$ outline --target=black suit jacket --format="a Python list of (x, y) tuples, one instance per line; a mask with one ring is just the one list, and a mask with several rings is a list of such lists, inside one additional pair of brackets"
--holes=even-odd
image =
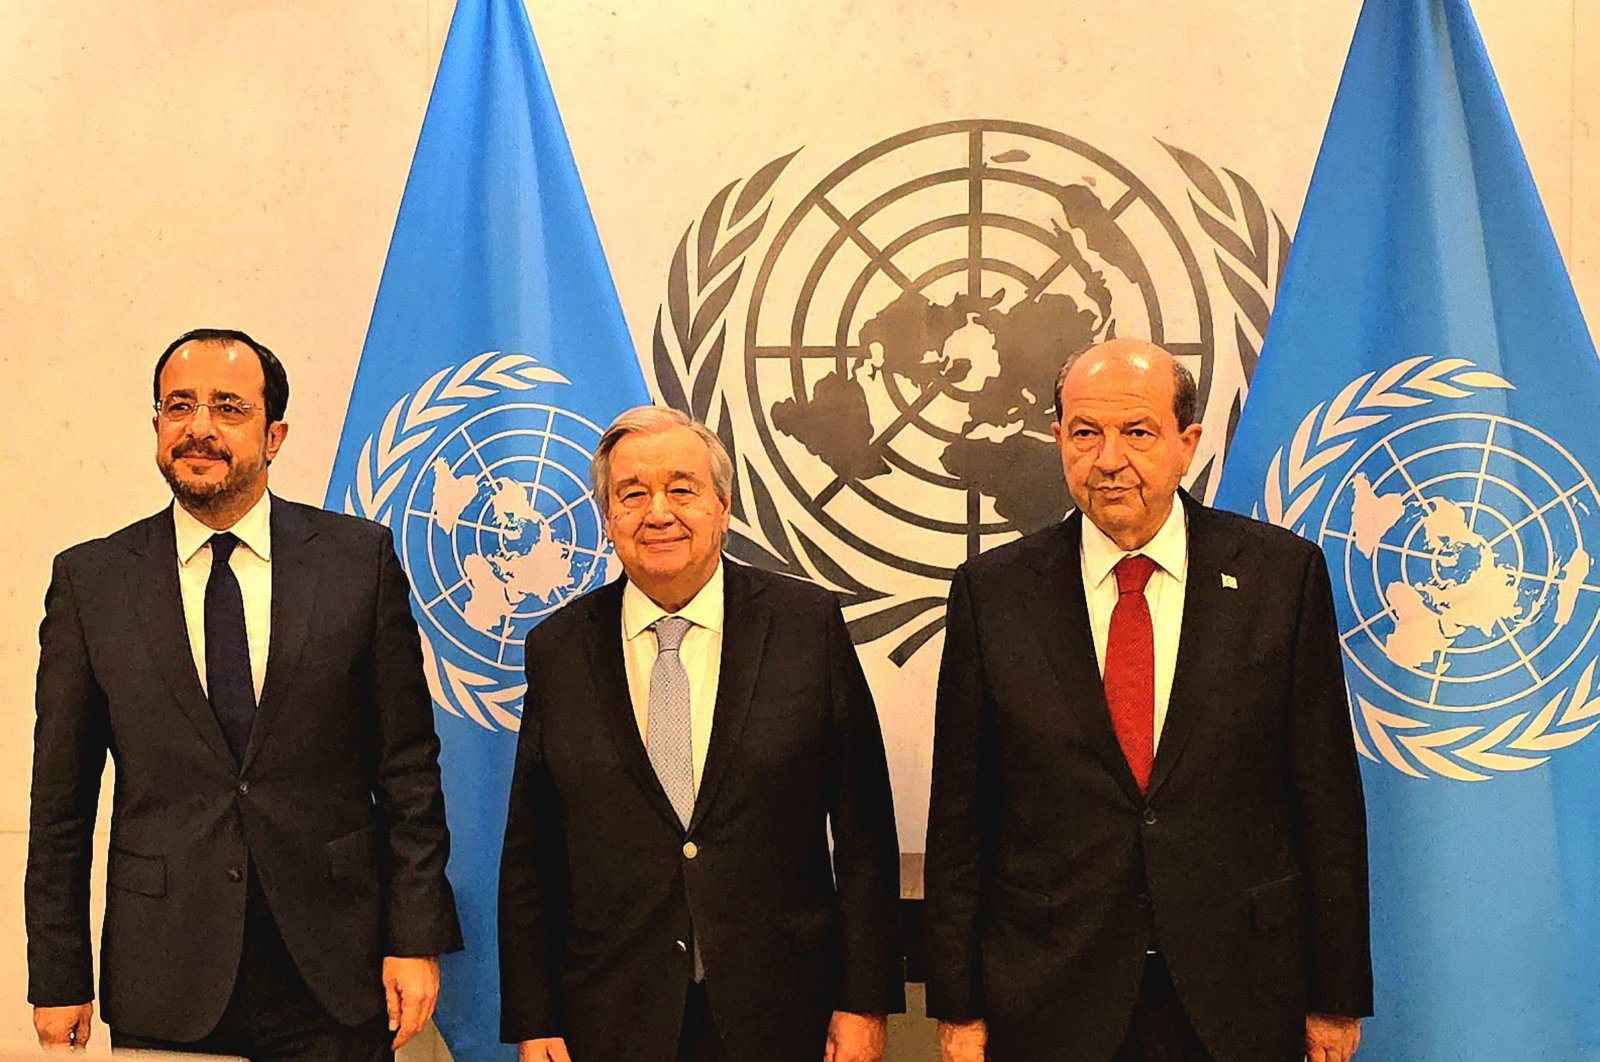
[(561, 1035), (575, 1058), (624, 1062), (672, 1058), (693, 967), (689, 941), (699, 943), (714, 1021), (734, 1062), (819, 1062), (832, 1010), (885, 1013), (904, 1007), (897, 927), (899, 853), (884, 752), (873, 702), (834, 596), (810, 584), (725, 562), (725, 618), (720, 677), (709, 749), (689, 829), (682, 828), (648, 760), (628, 693), (621, 630), (622, 583), (611, 584), (570, 604), (531, 632), (527, 645), (528, 693), (518, 746), (501, 873), (499, 946), (502, 975), (502, 1038), (508, 1042)]
[(1280, 529), (1198, 505), (1188, 497), (1189, 566), (1175, 679), (1147, 793), (1141, 795), (1112, 729), (1096, 661), (1080, 568), (1081, 515), (968, 562), (953, 581), (939, 685), (926, 873), (929, 1014), (949, 1020), (987, 1019), (993, 1062), (1066, 1057), (1093, 1062), (1111, 1057), (1131, 1018), (1147, 947), (1160, 948), (1196, 1030), (1217, 1062), (1300, 1059), (1308, 1011), (1360, 1016), (1372, 1013), (1364, 809), (1326, 565), (1317, 547)]
[(226, 1006), (239, 962), (245, 912), (247, 863), (251, 865), (296, 965), (324, 1008), (352, 1025), (383, 1013), (382, 956), (435, 954), (460, 948), (460, 933), (445, 870), (448, 846), (431, 708), (405, 579), (387, 528), (274, 498), (271, 505), (272, 597), (269, 660), (244, 762), (235, 761), (198, 679), (184, 623), (171, 509), (57, 556), (41, 631), (26, 902), (31, 1003), (67, 1006), (92, 999), (89, 897), (91, 838), (106, 753), (115, 759), (101, 981), (103, 1017), (122, 1031), (167, 1040), (193, 1040), (210, 1031)]

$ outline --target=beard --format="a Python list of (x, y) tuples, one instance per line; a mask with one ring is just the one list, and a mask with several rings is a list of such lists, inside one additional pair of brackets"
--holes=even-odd
[[(264, 467), (264, 462), (239, 462), (226, 447), (190, 440), (178, 444), (168, 451), (158, 455), (158, 466), (176, 499), (188, 510), (200, 512), (224, 508), (231, 502), (250, 493), (252, 486)], [(184, 457), (203, 457), (224, 461), (228, 467), (227, 474), (219, 481), (196, 482), (183, 477), (176, 466)]]

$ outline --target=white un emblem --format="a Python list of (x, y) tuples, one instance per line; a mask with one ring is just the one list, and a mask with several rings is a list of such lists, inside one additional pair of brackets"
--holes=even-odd
[(433, 697), (442, 707), (490, 729), (517, 729), (523, 692), (523, 641), (533, 625), (571, 598), (607, 582), (616, 568), (588, 482), (589, 461), (602, 431), (590, 420), (527, 394), (537, 384), (567, 384), (568, 380), (525, 355), (490, 352), (433, 376), (415, 395), (404, 395), (363, 450), (358, 484), (347, 507), (389, 524), (410, 577)]
[(1413, 776), (1475, 781), (1544, 764), (1552, 752), (1581, 740), (1600, 724), (1600, 699), (1594, 692), (1595, 633), (1600, 624), (1600, 586), (1589, 579), (1600, 537), (1600, 497), (1588, 472), (1549, 434), (1503, 416), (1458, 408), (1483, 390), (1510, 390), (1511, 384), (1460, 359), (1414, 358), (1382, 374), (1367, 374), (1303, 419), (1292, 443), (1274, 456), (1265, 496), (1268, 517), (1318, 539), (1327, 556), (1339, 613), (1358, 744), (1363, 754)]

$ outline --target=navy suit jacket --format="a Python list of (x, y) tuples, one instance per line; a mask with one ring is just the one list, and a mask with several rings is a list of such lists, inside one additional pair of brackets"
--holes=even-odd
[(68, 1006), (93, 999), (89, 896), (92, 835), (106, 754), (115, 760), (101, 976), (102, 1013), (109, 1025), (132, 1034), (174, 1041), (194, 1040), (211, 1031), (227, 1004), (240, 960), (250, 864), (296, 965), (320, 1002), (337, 1020), (354, 1025), (384, 1013), (381, 957), (432, 955), (460, 948), (461, 938), (445, 868), (448, 846), (432, 712), (406, 580), (386, 527), (273, 498), (270, 658), (244, 762), (235, 761), (199, 681), (185, 628), (171, 509), (108, 536), (72, 548), (56, 558), (41, 631), (28, 862), (25, 892), (31, 1003)]

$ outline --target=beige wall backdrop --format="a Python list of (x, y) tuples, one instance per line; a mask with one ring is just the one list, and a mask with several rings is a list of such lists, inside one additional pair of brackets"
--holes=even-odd
[[(52, 554), (156, 510), (168, 497), (152, 463), (148, 376), (153, 357), (171, 336), (199, 324), (244, 327), (278, 350), (292, 375), (291, 435), (272, 476), (279, 493), (321, 499), (401, 192), (453, 4), (442, 0), (0, 0), (0, 390), (7, 428), (0, 436), (0, 494), (7, 511), (0, 556), (0, 1044), (29, 1038), (21, 910), (36, 634)], [(530, 12), (638, 349), (646, 353), (677, 240), (719, 187), (798, 147), (779, 214), (815, 181), (861, 149), (914, 126), (960, 118), (1006, 118), (1073, 134), (1141, 167), (1170, 166), (1158, 138), (1242, 174), (1293, 228), (1359, 7), (1357, 0), (801, 0), (530, 0)], [(1600, 71), (1577, 59), (1600, 51), (1600, 6), (1581, 0), (1477, 0), (1476, 12), (1582, 303), (1600, 313), (1600, 206), (1592, 192), (1600, 165)], [(876, 649), (863, 652), (893, 738), (896, 788), (924, 794), (934, 640), (915, 668), (897, 669)], [(900, 816), (909, 847), (919, 847), (924, 810), (914, 796)]]

